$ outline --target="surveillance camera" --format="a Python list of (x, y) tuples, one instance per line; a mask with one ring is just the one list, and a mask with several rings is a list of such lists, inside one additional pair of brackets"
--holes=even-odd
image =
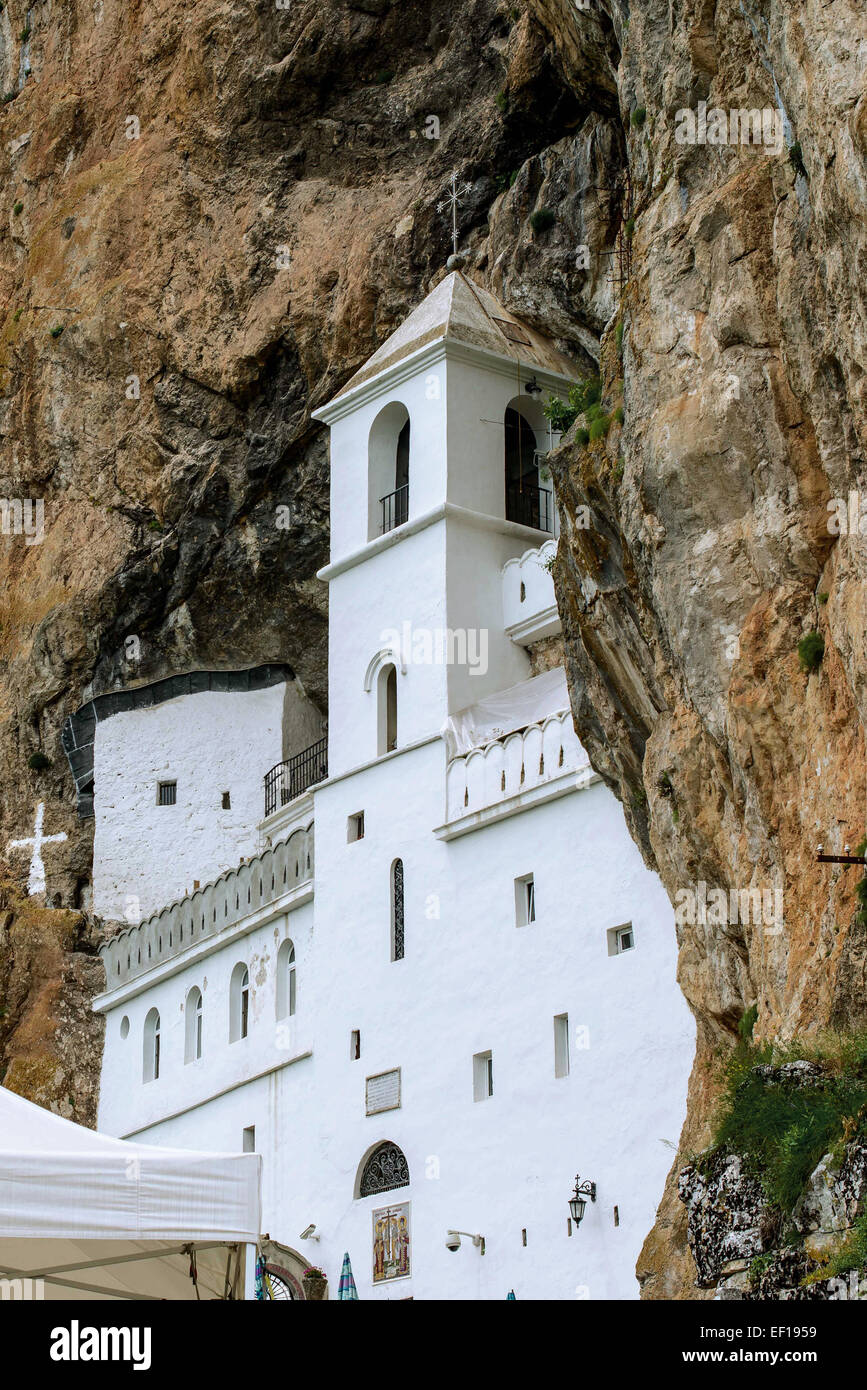
[(449, 1231), (446, 1238), (446, 1248), (453, 1253), (459, 1249), (461, 1245), (461, 1241), (460, 1236), (457, 1232)]
[(316, 1230), (315, 1223), (307, 1226), (300, 1234), (300, 1239), (307, 1239), (313, 1237)]

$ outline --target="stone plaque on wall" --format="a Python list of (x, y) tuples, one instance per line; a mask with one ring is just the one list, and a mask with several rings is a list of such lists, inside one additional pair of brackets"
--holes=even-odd
[(400, 1107), (401, 1074), (399, 1068), (366, 1078), (366, 1115), (372, 1115)]

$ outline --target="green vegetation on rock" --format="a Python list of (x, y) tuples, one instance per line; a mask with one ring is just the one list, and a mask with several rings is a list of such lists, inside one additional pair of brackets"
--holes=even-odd
[(801, 670), (805, 672), (815, 671), (821, 663), (825, 652), (825, 644), (824, 639), (818, 631), (811, 631), (801, 638), (798, 644), (798, 654)]
[[(742, 1039), (727, 1062), (724, 1092), (712, 1152), (723, 1148), (741, 1155), (762, 1184), (770, 1202), (782, 1212), (790, 1213), (822, 1156), (858, 1136), (867, 1137), (867, 1032), (850, 1036), (826, 1035), (821, 1041), (753, 1044), (751, 1040), (752, 1020), (748, 1040), (743, 1037), (751, 1010), (743, 1018)], [(787, 1076), (778, 1069), (793, 1061), (818, 1063), (822, 1071)]]
[(589, 412), (590, 408), (601, 401), (601, 380), (597, 377), (591, 377), (584, 381), (573, 385), (565, 402), (560, 397), (551, 397), (545, 407), (545, 413), (554, 429), (560, 431), (568, 430), (578, 417)]

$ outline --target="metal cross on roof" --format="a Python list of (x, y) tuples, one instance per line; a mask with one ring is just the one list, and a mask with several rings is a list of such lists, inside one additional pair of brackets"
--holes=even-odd
[(442, 212), (451, 206), (452, 216), (452, 229), (453, 253), (457, 255), (458, 245), (457, 210), (462, 201), (461, 194), (465, 195), (472, 191), (472, 184), (464, 182), (459, 185), (457, 170), (452, 170), (449, 193), (437, 205), (438, 211)]

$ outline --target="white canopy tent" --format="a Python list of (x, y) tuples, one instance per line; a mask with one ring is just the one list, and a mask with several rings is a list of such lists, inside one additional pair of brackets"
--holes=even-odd
[(244, 1298), (246, 1246), (258, 1243), (260, 1219), (261, 1156), (254, 1154), (183, 1151), (120, 1140), (77, 1126), (0, 1087), (0, 1280), (43, 1279), (46, 1299), (167, 1299), (171, 1300)]

